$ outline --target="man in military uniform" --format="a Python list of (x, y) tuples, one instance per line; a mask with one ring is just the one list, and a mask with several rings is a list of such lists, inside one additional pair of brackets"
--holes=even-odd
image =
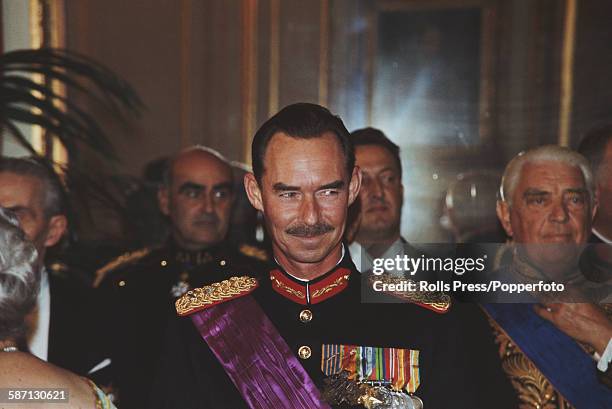
[[(113, 347), (113, 371), (122, 408), (143, 407), (142, 398), (148, 389), (151, 376), (159, 353), (160, 343), (168, 314), (172, 313), (174, 300), (190, 288), (201, 285), (212, 277), (221, 279), (231, 272), (250, 272), (252, 267), (257, 264), (257, 258), (266, 258), (265, 252), (250, 246), (234, 247), (226, 241), (234, 193), (231, 166), (220, 154), (207, 148), (197, 146), (182, 151), (170, 160), (158, 198), (161, 211), (169, 218), (171, 236), (164, 246), (157, 248), (146, 248), (125, 254), (112, 261), (97, 271), (95, 285), (101, 289), (113, 327), (118, 327), (119, 336), (109, 342)], [(144, 308), (149, 312), (145, 315), (141, 314)]]
[[(595, 304), (582, 302), (565, 302), (564, 296), (573, 295), (566, 292), (555, 295), (532, 292), (524, 296), (503, 294), (495, 299), (504, 303), (482, 305), (492, 319), (505, 369), (512, 381), (523, 405), (547, 408), (589, 407), (612, 407), (612, 391), (599, 381), (608, 382), (612, 373), (612, 322), (601, 308)], [(513, 283), (559, 282), (584, 294), (588, 294), (588, 284), (578, 267), (579, 255), (591, 232), (591, 225), (597, 206), (593, 175), (586, 159), (570, 149), (553, 145), (547, 145), (524, 152), (516, 156), (506, 167), (500, 189), (501, 196), (497, 204), (498, 217), (512, 242), (509, 253), (511, 261), (493, 273), (493, 279)]]
[[(263, 212), (267, 229), (272, 239), (274, 259), (259, 281), (246, 277), (238, 277), (188, 292), (177, 301), (177, 312), (191, 317), (173, 321), (150, 404), (157, 408), (321, 408), (366, 405), (370, 407), (404, 407), (465, 408), (512, 407), (511, 392), (500, 368), (486, 324), (470, 307), (449, 305), (448, 298), (440, 298), (437, 303), (385, 304), (361, 304), (361, 275), (356, 269), (342, 240), (348, 207), (357, 197), (361, 182), (348, 132), (340, 119), (319, 105), (300, 103), (286, 107), (261, 126), (254, 138), (252, 148), (253, 172), (245, 177), (245, 186), (252, 205)], [(388, 406), (375, 406), (378, 399)]]

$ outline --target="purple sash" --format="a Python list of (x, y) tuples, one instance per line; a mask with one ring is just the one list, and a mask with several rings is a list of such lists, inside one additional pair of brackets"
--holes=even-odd
[(330, 409), (329, 405), (322, 400), (319, 391), (305, 370), (292, 353), (282, 337), (255, 300), (249, 294), (191, 314), (192, 321), (251, 409)]

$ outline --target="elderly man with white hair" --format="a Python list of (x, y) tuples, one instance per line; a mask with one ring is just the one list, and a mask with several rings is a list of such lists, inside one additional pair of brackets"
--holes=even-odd
[[(605, 386), (610, 371), (608, 367), (612, 357), (612, 324), (601, 307), (587, 303), (560, 303), (548, 298), (549, 294), (540, 294), (539, 303), (533, 304), (535, 298), (519, 304), (485, 304), (484, 308), (492, 319), (496, 331), (505, 368), (524, 404), (539, 407), (612, 407), (612, 390)], [(502, 181), (497, 209), (498, 216), (507, 234), (512, 238), (512, 262), (494, 273), (496, 277), (524, 283), (543, 282), (577, 283), (581, 280), (578, 262), (580, 251), (591, 233), (591, 224), (597, 208), (597, 196), (591, 170), (585, 158), (570, 149), (552, 145), (532, 149), (518, 155), (506, 166)]]

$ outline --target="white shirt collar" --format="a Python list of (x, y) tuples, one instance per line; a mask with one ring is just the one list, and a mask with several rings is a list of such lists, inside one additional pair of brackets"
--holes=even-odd
[(43, 267), (41, 271), (41, 275), (40, 288), (35, 308), (32, 326), (28, 334), (27, 343), (31, 353), (41, 359), (46, 361), (48, 356), (50, 317), (50, 292), (49, 279), (47, 270)]
[[(352, 260), (359, 272), (369, 271), (373, 267), (374, 259), (361, 244), (355, 241), (349, 247)], [(404, 243), (400, 236), (395, 242), (393, 242), (380, 258), (387, 258), (391, 259), (397, 256), (404, 256)], [(389, 271), (391, 275), (403, 276), (403, 272)]]

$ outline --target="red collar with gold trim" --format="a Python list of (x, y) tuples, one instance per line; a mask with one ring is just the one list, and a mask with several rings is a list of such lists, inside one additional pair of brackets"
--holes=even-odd
[(336, 295), (344, 290), (348, 285), (349, 278), (352, 271), (346, 268), (340, 267), (320, 278), (307, 282), (299, 282), (293, 279), (279, 269), (276, 269), (270, 272), (270, 279), (274, 290), (281, 295), (301, 305), (316, 304)]

